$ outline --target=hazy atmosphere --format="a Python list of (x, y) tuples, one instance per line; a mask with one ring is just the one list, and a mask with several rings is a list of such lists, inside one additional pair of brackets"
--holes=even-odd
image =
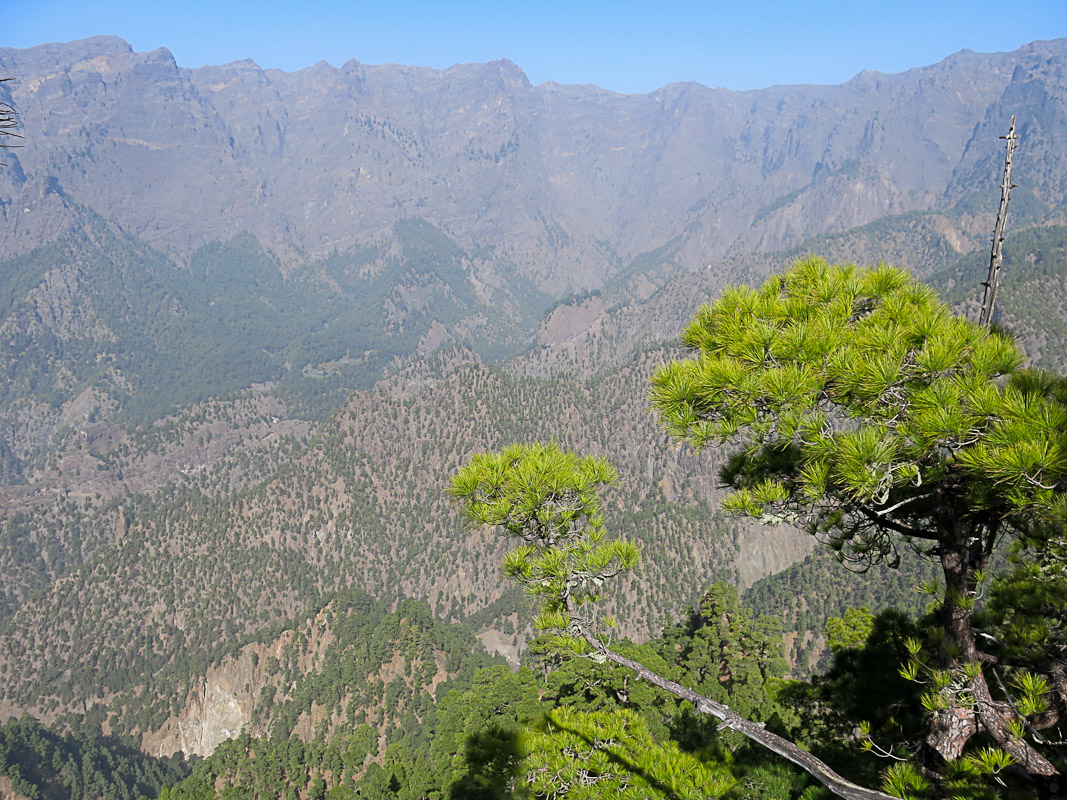
[(1067, 799), (1067, 137), (1067, 5), (1056, 2), (738, 3), (89, 3), (7, 0), (0, 16), (0, 795), (2, 800), (1055, 800)]

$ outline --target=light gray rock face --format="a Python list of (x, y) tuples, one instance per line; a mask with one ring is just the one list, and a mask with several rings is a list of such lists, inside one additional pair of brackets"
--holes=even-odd
[(187, 754), (208, 755), (223, 741), (238, 736), (250, 720), (251, 699), (232, 685), (208, 680), (200, 702), (188, 708), (186, 717), (178, 722), (180, 749)]
[(145, 734), (142, 740), (142, 751), (157, 756), (169, 756), (177, 752), (205, 757), (211, 754), (220, 743), (240, 735), (249, 725), (256, 700), (264, 682), (259, 670), (253, 666), (253, 653), (258, 654), (264, 647), (254, 645), (241, 649), (237, 657), (225, 659), (222, 663), (209, 669), (191, 690), (184, 706), (178, 715), (167, 720), (159, 730)]

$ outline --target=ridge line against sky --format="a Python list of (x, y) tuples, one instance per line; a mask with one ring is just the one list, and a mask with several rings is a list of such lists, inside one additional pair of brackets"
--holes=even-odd
[(394, 63), (443, 69), (454, 64), (509, 59), (523, 69), (532, 83), (594, 84), (619, 93), (647, 93), (669, 83), (687, 81), (740, 90), (783, 84), (838, 84), (865, 70), (894, 73), (937, 62), (962, 49), (984, 52), (1012, 51), (1029, 42), (1067, 36), (1067, 0), (1028, 0), (1008, 8), (999, 0), (900, 0), (892, 2), (757, 0), (745, 6), (737, 2), (664, 0), (657, 5), (620, 0), (613, 2), (549, 2), (518, 4), (464, 0), (445, 2), (307, 0), (301, 3), (189, 0), (185, 3), (120, 0), (7, 0), (0, 29), (0, 46), (19, 48), (108, 34), (120, 36), (141, 52), (166, 46), (184, 68), (251, 58), (261, 67), (296, 71), (324, 60), (338, 67), (352, 57), (365, 64)]

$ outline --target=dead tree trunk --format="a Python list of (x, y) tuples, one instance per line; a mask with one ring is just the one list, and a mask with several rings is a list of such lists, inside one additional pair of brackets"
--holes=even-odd
[(1012, 160), (1017, 138), (1015, 131), (1015, 116), (1012, 115), (1009, 133), (1001, 138), (1007, 140), (1007, 148), (1004, 172), (1001, 188), (1001, 199), (993, 235), (989, 269), (987, 280), (983, 285), (985, 289), (980, 316), (979, 324), (988, 329), (992, 321), (1002, 262), (1002, 247), (1010, 197), (1011, 183)]

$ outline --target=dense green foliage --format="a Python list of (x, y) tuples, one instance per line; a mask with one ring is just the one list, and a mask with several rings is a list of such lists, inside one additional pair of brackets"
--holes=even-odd
[(537, 628), (567, 628), (567, 616), (586, 602), (595, 602), (605, 581), (636, 568), (640, 551), (630, 542), (606, 539), (599, 491), (616, 480), (615, 470), (607, 463), (591, 457), (580, 458), (554, 444), (512, 445), (498, 454), (475, 455), (453, 478), (448, 492), (461, 504), (465, 516), (474, 524), (497, 528), (521, 543), (504, 556), (503, 573), (525, 587), (528, 593), (541, 601), (542, 614), (534, 621)]
[(631, 800), (662, 796), (686, 800), (701, 800), (723, 796), (735, 781), (723, 765), (703, 763), (697, 758), (678, 749), (677, 745), (656, 743), (641, 717), (633, 712), (581, 712), (558, 710), (547, 715), (543, 730), (528, 735), (526, 745), (531, 753), (527, 757), (529, 791), (532, 796), (553, 800), (560, 798), (591, 800), (610, 797)]
[[(943, 487), (959, 488), (961, 505), (1004, 516), (1030, 502), (1050, 502), (1049, 492), (1028, 485), (1022, 475), (1055, 481), (1062, 466), (1043, 446), (1057, 435), (1055, 421), (1023, 386), (1001, 393), (993, 379), (1017, 369), (1021, 358), (1007, 337), (989, 334), (948, 312), (931, 290), (888, 268), (866, 271), (831, 268), (814, 258), (767, 282), (761, 290), (729, 289), (716, 304), (705, 308), (682, 337), (700, 356), (662, 368), (653, 379), (653, 401), (670, 433), (701, 447), (743, 436), (745, 445), (723, 476), (735, 490), (728, 507), (758, 516), (778, 515), (808, 523), (842, 553), (871, 561), (894, 557), (893, 532), (932, 539)], [(992, 444), (1012, 434), (1016, 443), (1010, 450)], [(1012, 479), (1014, 491), (998, 491), (993, 484)], [(888, 531), (883, 519), (907, 530)]]
[[(207, 246), (193, 256), (186, 270), (87, 212), (87, 227), (58, 243), (5, 263), (5, 273), (13, 277), (0, 301), (0, 312), (18, 332), (3, 344), (0, 360), (9, 371), (0, 400), (5, 408), (32, 400), (59, 405), (69, 397), (70, 381), (79, 389), (91, 385), (116, 399), (129, 420), (148, 423), (174, 407), (246, 388), (252, 383), (277, 379), (283, 374), (282, 359), (271, 357), (304, 332), (321, 327), (338, 304), (313, 284), (303, 284), (297, 291), (284, 280), (277, 263), (248, 235), (228, 243)], [(51, 275), (54, 282), (64, 282), (71, 294), (46, 299), (56, 318), (44, 329), (23, 318), (36, 312), (29, 292)], [(65, 380), (57, 372), (61, 365), (73, 374)]]
[[(369, 798), (554, 798), (571, 786), (571, 796), (673, 798), (723, 796), (735, 798), (769, 796), (784, 787), (799, 794), (805, 779), (772, 766), (763, 754), (743, 747), (730, 732), (721, 733), (695, 717), (688, 706), (617, 669), (545, 655), (536, 664), (539, 676), (526, 666), (517, 673), (499, 665), (471, 673), (463, 670), (437, 690), (437, 700), (407, 724), (386, 731), (363, 724), (306, 740), (281, 725), (267, 739), (244, 736), (224, 744), (211, 756), (196, 765), (190, 778), (159, 795), (174, 800), (286, 797)], [(724, 696), (736, 696), (753, 717), (774, 722), (790, 714), (775, 698), (784, 687), (781, 643), (770, 620), (753, 618), (741, 608), (735, 589), (720, 583), (660, 637), (640, 647), (624, 642), (619, 646), (673, 676)], [(340, 691), (351, 691), (351, 684), (342, 681)]]
[(922, 587), (935, 584), (939, 573), (937, 565), (908, 549), (900, 552), (901, 562), (896, 569), (871, 568), (862, 572), (843, 565), (824, 549), (819, 548), (801, 561), (780, 572), (759, 580), (744, 592), (744, 604), (756, 613), (777, 618), (786, 632), (791, 634), (788, 656), (795, 675), (809, 675), (817, 668), (825, 667), (828, 654), (822, 634), (828, 619), (844, 617), (851, 609), (862, 607), (873, 609), (895, 609), (914, 617), (923, 615), (934, 600)]
[(12, 789), (32, 800), (134, 800), (143, 795), (155, 796), (165, 784), (180, 780), (189, 769), (181, 757), (158, 759), (149, 757), (129, 745), (97, 736), (90, 739), (59, 733), (44, 727), (31, 717), (24, 717), (0, 727), (0, 775), (10, 780)]

